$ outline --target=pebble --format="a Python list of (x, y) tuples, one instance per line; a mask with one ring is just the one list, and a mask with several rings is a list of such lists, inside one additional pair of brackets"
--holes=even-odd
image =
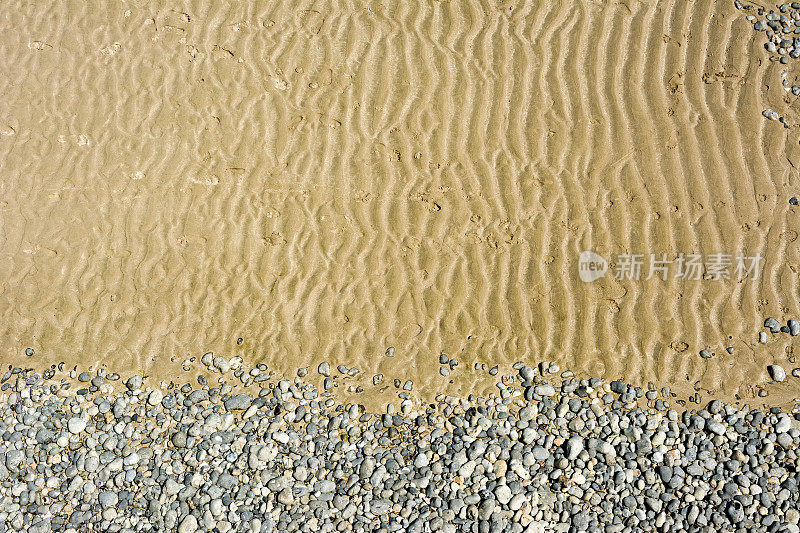
[(132, 391), (135, 391), (141, 388), (143, 383), (143, 378), (138, 375), (134, 375), (129, 378), (126, 382), (127, 388)]
[(149, 405), (154, 406), (161, 404), (164, 396), (162, 391), (158, 389), (154, 389), (149, 395), (147, 400)]
[(780, 323), (774, 317), (768, 317), (764, 323), (764, 327), (770, 329), (771, 332), (776, 334), (780, 332)]
[(777, 382), (783, 382), (786, 378), (786, 372), (781, 366), (777, 365), (769, 365), (767, 368), (769, 374), (772, 379)]
[(494, 494), (498, 502), (502, 505), (506, 505), (512, 500), (513, 494), (510, 488), (506, 485), (499, 485), (495, 490)]
[(178, 529), (178, 533), (195, 533), (198, 529), (198, 524), (197, 519), (192, 515), (190, 514), (182, 520)]
[(578, 436), (573, 436), (568, 439), (566, 443), (567, 458), (570, 460), (575, 460), (582, 450), (583, 452), (584, 446), (583, 439)]
[(77, 417), (74, 417), (68, 420), (68, 428), (71, 433), (76, 434), (80, 433), (85, 430), (87, 426), (87, 422), (82, 419)]
[(226, 373), (231, 370), (231, 366), (229, 362), (225, 357), (221, 356), (214, 356), (212, 363), (213, 367), (221, 373)]

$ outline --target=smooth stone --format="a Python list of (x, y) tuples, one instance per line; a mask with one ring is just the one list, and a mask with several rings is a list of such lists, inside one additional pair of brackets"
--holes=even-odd
[(774, 381), (778, 382), (782, 382), (786, 379), (786, 375), (785, 371), (781, 366), (777, 365), (769, 365), (767, 368), (770, 376)]
[(198, 529), (198, 523), (196, 518), (192, 515), (188, 515), (187, 517), (182, 520), (178, 529), (178, 533), (195, 533)]
[(248, 394), (243, 393), (231, 397), (224, 401), (224, 405), (227, 410), (243, 410), (248, 408), (252, 400)]
[(155, 406), (159, 405), (162, 401), (164, 396), (162, 391), (158, 389), (154, 389), (148, 396), (148, 402), (151, 406)]
[(105, 508), (113, 506), (117, 504), (118, 498), (116, 492), (110, 491), (104, 491), (99, 494), (98, 499), (101, 505)]
[(292, 504), (294, 501), (294, 497), (291, 488), (286, 488), (279, 493), (277, 497), (277, 501), (282, 504), (287, 506)]
[(504, 505), (508, 504), (511, 500), (513, 496), (511, 489), (506, 485), (500, 485), (494, 490), (495, 497), (500, 504)]
[(215, 368), (221, 373), (226, 373), (231, 370), (231, 366), (229, 361), (225, 357), (221, 356), (217, 356), (213, 358), (212, 365)]
[(87, 426), (87, 422), (82, 419), (77, 417), (74, 417), (68, 420), (68, 428), (71, 433), (76, 434), (80, 433), (80, 432), (84, 431)]
[(567, 440), (565, 446), (568, 460), (572, 461), (577, 458), (577, 457), (584, 448), (584, 443), (582, 438), (578, 436), (574, 436)]
[(134, 375), (129, 378), (126, 382), (126, 386), (129, 390), (133, 391), (137, 390), (141, 388), (143, 383), (143, 378), (138, 375)]
[(783, 415), (779, 417), (778, 421), (774, 427), (776, 433), (783, 433), (788, 432), (791, 428), (791, 418), (787, 415), (783, 414)]

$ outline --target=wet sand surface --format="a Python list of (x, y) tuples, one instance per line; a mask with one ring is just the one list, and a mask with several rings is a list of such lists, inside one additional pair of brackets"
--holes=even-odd
[[(581, 375), (671, 386), (675, 392), (710, 391), (716, 398), (784, 404), (799, 394), (796, 379), (772, 385), (765, 367), (774, 362), (793, 369), (793, 338), (785, 334), (757, 343), (764, 317), (798, 318), (798, 210), (788, 199), (799, 192), (798, 112), (779, 82), (782, 68), (795, 80), (798, 69), (769, 62), (764, 41), (730, 2), (546, 2), (536, 3), (424, 2), (273, 2), (266, 4), (132, 2), (112, 8), (98, 2), (6, 3), (0, 14), (0, 362), (20, 366), (56, 364), (143, 374), (158, 380), (183, 380), (204, 369), (181, 370), (183, 360), (210, 352), (266, 365), (279, 376), (326, 361), (361, 370), (338, 391), (367, 405), (397, 396), (392, 379), (413, 380), (415, 395), (483, 393), (496, 389), (488, 368), (512, 375), (511, 363), (552, 361)], [(697, 280), (579, 280), (578, 257), (586, 249), (611, 259), (619, 254), (761, 254), (759, 279)], [(439, 374), (441, 352), (460, 362), (446, 378)], [(761, 115), (767, 107), (785, 117), (788, 128)], [(348, 393), (347, 384), (363, 385), (364, 393)], [(385, 375), (382, 385), (371, 385), (376, 372)]]

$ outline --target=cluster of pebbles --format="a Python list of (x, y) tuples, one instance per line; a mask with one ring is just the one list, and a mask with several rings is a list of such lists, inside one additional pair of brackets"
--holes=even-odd
[[(775, 317), (770, 317), (764, 320), (764, 328), (768, 330), (774, 335), (783, 334), (787, 334), (793, 337), (800, 335), (800, 321), (793, 319), (788, 320), (786, 324), (782, 325)], [(784, 381), (786, 376), (785, 372), (779, 365), (771, 365), (768, 369), (771, 377), (778, 382)], [(763, 344), (768, 342), (768, 338), (766, 330), (759, 332), (759, 342)], [(800, 377), (800, 368), (794, 368), (791, 374), (795, 377)], [(793, 363), (794, 358), (790, 358)]]
[[(765, 49), (772, 54), (770, 60), (786, 65), (790, 59), (800, 58), (800, 2), (786, 2), (777, 6), (777, 13), (774, 9), (768, 11), (762, 6), (736, 0), (734, 4), (736, 8), (745, 11), (747, 20), (751, 22), (755, 31), (765, 32), (767, 39)], [(795, 86), (790, 89), (795, 95), (800, 95), (800, 87)]]
[[(129, 377), (117, 392), (106, 379), (118, 376), (98, 371), (78, 393), (67, 376), (58, 378), (56, 370), (9, 369), (0, 381), (0, 531), (48, 532), (235, 531), (515, 532), (576, 531), (767, 531), (800, 532), (798, 503), (800, 417), (775, 408), (767, 412), (712, 401), (706, 408), (679, 412), (671, 408), (674, 393), (574, 377), (569, 371), (551, 375), (552, 366), (542, 365), (535, 369), (517, 362), (513, 381), (504, 379), (489, 397), (437, 397), (433, 403), (422, 403), (406, 393), (397, 410), (389, 404), (385, 413), (369, 413), (359, 404), (343, 404), (300, 378), (257, 382), (258, 393), (237, 393), (230, 384), (148, 388), (140, 376)], [(209, 367), (230, 371), (230, 365), (212, 358)]]
[[(775, 334), (784, 333), (793, 336), (800, 335), (800, 322), (794, 319), (788, 320), (786, 325), (782, 325), (778, 320), (773, 317), (768, 317), (764, 322), (764, 328), (769, 329), (771, 333)], [(761, 342), (765, 342), (766, 332), (761, 331), (759, 336)]]
[[(773, 317), (769, 317), (765, 319), (763, 326), (765, 330), (760, 331), (758, 335), (758, 342), (765, 345), (768, 341), (768, 331), (774, 335), (782, 334), (787, 334), (793, 337), (800, 335), (800, 321), (793, 319), (788, 320), (786, 324), (782, 325), (778, 320)], [(699, 352), (700, 357), (706, 359), (712, 358), (715, 354), (707, 349), (701, 349)], [(728, 354), (733, 354), (733, 347), (724, 348)]]
[[(788, 2), (777, 5), (775, 10), (768, 10), (762, 6), (736, 0), (734, 6), (746, 13), (746, 17), (756, 31), (765, 33), (767, 40), (764, 46), (769, 55), (769, 60), (786, 66), (790, 59), (800, 58), (800, 2)], [(782, 70), (781, 75), (781, 83), (785, 91), (795, 96), (800, 96), (800, 85), (789, 83), (787, 70)], [(761, 113), (766, 119), (780, 121), (786, 128), (790, 127), (787, 120), (772, 109), (766, 109)]]

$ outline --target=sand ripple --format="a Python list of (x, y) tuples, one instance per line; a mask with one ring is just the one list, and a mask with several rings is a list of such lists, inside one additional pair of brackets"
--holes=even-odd
[[(764, 363), (792, 356), (787, 341), (757, 347), (756, 331), (763, 316), (797, 317), (797, 212), (787, 204), (797, 186), (798, 134), (759, 114), (768, 105), (797, 122), (760, 40), (731, 2), (547, 2), (270, 2), (268, 6), (195, 2), (162, 7), (162, 3), (40, 5), (11, 2), (0, 8), (0, 215), (0, 355), (18, 365), (28, 345), (46, 362), (106, 363), (159, 376), (174, 376), (180, 359), (208, 350), (244, 356), (282, 371), (327, 360), (415, 380), (425, 390), (443, 389), (436, 356), (442, 350), (461, 361), (448, 390), (480, 389), (491, 382), (472, 365), (552, 360), (567, 368), (639, 382), (694, 383), (731, 395), (752, 395), (754, 382), (766, 380)], [(761, 253), (766, 263), (759, 281), (579, 281), (577, 255), (587, 248), (608, 256), (623, 253)], [(696, 356), (702, 347), (718, 354), (707, 361)], [(388, 345), (397, 348), (394, 359), (382, 356)]]

